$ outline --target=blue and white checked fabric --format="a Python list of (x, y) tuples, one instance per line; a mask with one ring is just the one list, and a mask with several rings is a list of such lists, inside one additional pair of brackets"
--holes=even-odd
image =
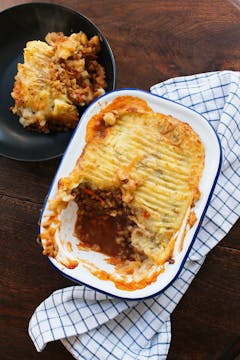
[(76, 359), (93, 360), (115, 359), (132, 360), (161, 360), (166, 359), (169, 348), (171, 337), (170, 315), (180, 300), (203, 263), (207, 254), (227, 233), (240, 215), (240, 72), (224, 71), (174, 78), (153, 86), (151, 92), (190, 107), (202, 114), (209, 120), (219, 135), (223, 151), (223, 158), (222, 169), (212, 199), (193, 247), (182, 271), (174, 283), (158, 296), (144, 301), (126, 301), (112, 298), (82, 286), (74, 286), (56, 291), (48, 298), (40, 304), (31, 318), (29, 326), (29, 333), (38, 351), (42, 351), (48, 342), (60, 339), (64, 345)]

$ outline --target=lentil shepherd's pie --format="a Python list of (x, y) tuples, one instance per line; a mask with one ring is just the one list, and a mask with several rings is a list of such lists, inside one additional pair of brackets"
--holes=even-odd
[(40, 41), (36, 40), (27, 42), (24, 52), (24, 64), (18, 64), (18, 71), (16, 76), (13, 90), (11, 95), (15, 101), (15, 105), (11, 109), (13, 113), (19, 115), (19, 122), (27, 129), (44, 133), (60, 131), (64, 131), (75, 128), (79, 120), (78, 108), (86, 105), (96, 98), (104, 94), (106, 89), (105, 72), (104, 68), (98, 63), (98, 56), (101, 49), (100, 40), (98, 36), (94, 36), (88, 39), (85, 33), (81, 32), (66, 36), (62, 33), (51, 32), (46, 35), (45, 41)]
[(78, 248), (86, 251), (90, 249), (106, 254), (108, 262), (114, 266), (114, 272), (109, 273), (98, 268), (96, 264), (85, 261), (84, 265), (98, 278), (113, 281), (118, 288), (128, 290), (140, 289), (155, 281), (160, 272), (164, 271), (164, 263), (173, 261), (173, 249), (183, 223), (186, 232), (195, 222), (194, 204), (200, 197), (199, 184), (204, 165), (204, 147), (199, 137), (188, 124), (169, 116), (153, 112), (146, 102), (136, 97), (122, 96), (115, 100), (90, 119), (87, 126), (86, 145), (73, 170), (68, 176), (59, 180), (57, 193), (48, 206), (48, 215), (43, 218), (41, 238), (44, 249), (44, 254), (55, 258), (67, 267), (74, 268), (82, 259), (76, 255), (74, 260), (69, 260), (60, 250), (59, 244), (67, 244), (67, 238), (61, 238), (60, 243), (56, 240), (61, 234), (61, 217), (64, 210), (74, 202), (77, 206), (77, 216), (74, 235), (78, 240)]

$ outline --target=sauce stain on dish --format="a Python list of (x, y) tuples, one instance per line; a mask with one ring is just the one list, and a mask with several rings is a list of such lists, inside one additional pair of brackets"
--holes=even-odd
[(156, 272), (149, 277), (145, 277), (145, 278), (139, 281), (127, 281), (127, 279), (124, 279), (120, 280), (116, 279), (114, 275), (107, 272), (103, 270), (98, 269), (94, 270), (91, 270), (92, 273), (101, 280), (108, 280), (114, 282), (115, 285), (117, 289), (128, 291), (132, 291), (142, 289), (154, 282), (156, 281), (158, 276), (163, 272), (164, 272), (164, 265), (160, 270)]

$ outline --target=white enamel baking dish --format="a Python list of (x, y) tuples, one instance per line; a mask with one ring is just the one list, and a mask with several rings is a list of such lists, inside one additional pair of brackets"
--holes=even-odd
[[(83, 284), (96, 290), (107, 294), (111, 296), (123, 298), (130, 300), (142, 299), (154, 296), (161, 292), (174, 281), (182, 269), (191, 249), (210, 201), (220, 171), (222, 154), (219, 140), (214, 130), (206, 119), (198, 113), (177, 103), (141, 90), (133, 89), (121, 89), (109, 93), (103, 96), (90, 105), (82, 116), (78, 126), (75, 131), (64, 155), (46, 198), (41, 215), (39, 231), (40, 233), (42, 220), (45, 215), (48, 200), (54, 198), (57, 191), (57, 185), (60, 178), (68, 175), (74, 167), (84, 147), (85, 143), (86, 126), (91, 117), (117, 97), (126, 95), (135, 96), (145, 100), (154, 111), (173, 116), (180, 120), (189, 123), (195, 131), (200, 136), (205, 148), (205, 164), (200, 184), (201, 198), (196, 204), (194, 209), (197, 217), (197, 220), (193, 227), (186, 233), (181, 252), (178, 239), (176, 242), (174, 250), (174, 264), (165, 263), (165, 270), (158, 277), (156, 281), (144, 288), (132, 291), (122, 290), (115, 287), (114, 283), (108, 280), (100, 280), (89, 272), (81, 263), (74, 269), (68, 269), (51, 257), (49, 259), (52, 265), (65, 276), (78, 283)], [(73, 237), (73, 232), (76, 216), (76, 206), (70, 206), (66, 215), (66, 226), (62, 230), (62, 234), (71, 242), (76, 245), (77, 239)], [(110, 265), (104, 261), (105, 255), (92, 251), (82, 251), (81, 257), (94, 263), (104, 270), (113, 271)], [(74, 257), (74, 251), (68, 254), (70, 257)]]

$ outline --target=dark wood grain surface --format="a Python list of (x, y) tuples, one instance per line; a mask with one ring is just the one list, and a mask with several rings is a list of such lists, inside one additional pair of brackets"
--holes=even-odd
[[(103, 32), (109, 41), (115, 56), (117, 68), (117, 87), (136, 87), (148, 90), (153, 84), (175, 76), (227, 69), (240, 70), (240, 11), (228, 0), (184, 0), (180, 1), (168, 0), (155, 1), (99, 0), (91, 1), (81, 0), (58, 0), (57, 2), (71, 7), (81, 12), (94, 21)], [(0, 347), (1, 359), (27, 359), (73, 359), (60, 342), (49, 344), (42, 353), (37, 353), (28, 335), (28, 322), (36, 306), (55, 290), (73, 284), (55, 271), (41, 254), (41, 250), (36, 241), (39, 212), (60, 159), (36, 163), (19, 162), (2, 157), (0, 161), (0, 214), (1, 260), (0, 278), (1, 292), (1, 340)], [(239, 239), (240, 233), (238, 222), (222, 242), (212, 250), (195, 279), (172, 315), (172, 340), (168, 360), (227, 360), (236, 359), (239, 351), (240, 317), (240, 298), (239, 285), (240, 265), (239, 256), (240, 252)], [(0, 0), (0, 10), (24, 1)]]

